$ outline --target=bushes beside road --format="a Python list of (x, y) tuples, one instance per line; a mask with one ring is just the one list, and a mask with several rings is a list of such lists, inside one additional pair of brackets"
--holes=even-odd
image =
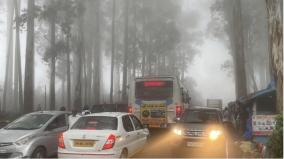
[(267, 146), (269, 154), (269, 157), (278, 158), (282, 158), (283, 156), (283, 114), (281, 114), (276, 117), (276, 124), (275, 129), (274, 129), (272, 134), (268, 141)]

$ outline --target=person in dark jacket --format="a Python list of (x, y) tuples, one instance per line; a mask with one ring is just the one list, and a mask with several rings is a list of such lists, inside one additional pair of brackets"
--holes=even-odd
[(66, 109), (63, 105), (61, 108), (60, 106), (60, 111), (66, 111)]

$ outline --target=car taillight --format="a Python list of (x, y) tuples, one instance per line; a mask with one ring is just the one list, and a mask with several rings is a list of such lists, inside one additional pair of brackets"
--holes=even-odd
[(132, 113), (133, 111), (133, 109), (131, 105), (129, 105), (128, 108), (128, 113)]
[(182, 113), (182, 107), (180, 106), (176, 106), (176, 117), (180, 117)]
[(113, 148), (114, 144), (115, 144), (116, 136), (111, 134), (112, 135), (108, 135), (110, 136), (108, 137), (106, 142), (103, 147), (103, 150), (109, 149)]
[(63, 133), (60, 133), (58, 137), (58, 147), (65, 149), (63, 148), (65, 148), (64, 139)]

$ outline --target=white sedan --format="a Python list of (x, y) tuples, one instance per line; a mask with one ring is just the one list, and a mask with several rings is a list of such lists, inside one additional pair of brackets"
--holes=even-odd
[(59, 135), (58, 140), (58, 158), (64, 158), (81, 157), (85, 158), (89, 157), (94, 158), (98, 158), (102, 157), (109, 158), (126, 158), (131, 156), (140, 151), (145, 145), (149, 134), (149, 130), (142, 125), (138, 118), (131, 114), (126, 113), (112, 112), (105, 112), (103, 113), (96, 113), (85, 116), (80, 117), (69, 130)]

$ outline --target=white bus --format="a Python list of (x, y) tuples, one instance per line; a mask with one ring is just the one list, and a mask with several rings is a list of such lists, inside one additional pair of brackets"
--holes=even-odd
[(188, 93), (181, 85), (180, 81), (176, 77), (168, 76), (156, 76), (154, 77), (141, 77), (136, 79), (130, 83), (129, 96), (128, 108), (128, 112), (132, 113), (140, 119), (143, 124), (147, 125), (151, 128), (155, 127), (156, 128), (165, 128), (169, 127), (171, 123), (176, 123), (176, 118), (180, 117), (184, 110), (189, 106), (189, 102), (190, 98), (189, 99)]

